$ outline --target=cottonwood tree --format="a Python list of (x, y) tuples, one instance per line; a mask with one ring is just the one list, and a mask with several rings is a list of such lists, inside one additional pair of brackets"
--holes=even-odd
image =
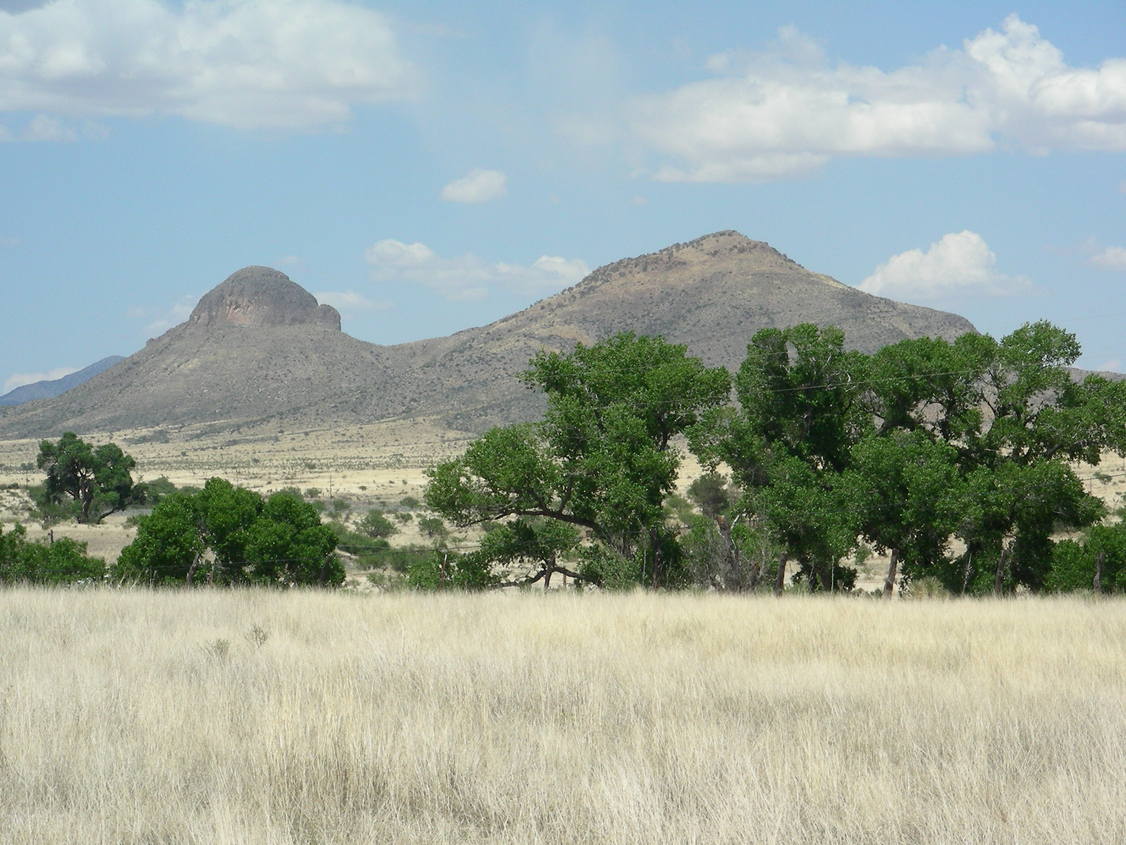
[[(438, 465), (431, 472), (425, 498), (429, 507), (460, 527), (516, 518), (539, 518), (569, 525), (582, 532), (590, 542), (578, 551), (585, 559), (577, 574), (596, 583), (645, 583), (657, 587), (673, 585), (680, 576), (675, 538), (665, 523), (663, 504), (674, 484), (681, 457), (671, 441), (699, 420), (700, 414), (723, 404), (729, 395), (729, 374), (722, 368), (708, 368), (680, 347), (658, 338), (624, 333), (589, 347), (580, 344), (569, 353), (543, 352), (536, 356), (522, 377), (525, 384), (546, 394), (547, 410), (542, 422), (493, 429), (471, 444), (461, 457)], [(489, 563), (500, 568), (507, 558), (499, 553)]]
[(871, 428), (870, 416), (859, 401), (866, 370), (865, 355), (844, 349), (844, 335), (839, 329), (803, 324), (784, 330), (766, 328), (754, 334), (734, 383), (739, 407), (719, 409), (705, 416), (688, 435), (694, 450), (706, 465), (726, 463), (744, 494), (736, 510), (762, 518), (783, 549), (775, 571), (775, 592), (783, 590), (787, 558), (798, 561), (798, 574), (813, 589), (837, 589), (850, 587), (856, 574), (838, 563), (854, 544), (857, 533), (849, 509), (842, 507), (835, 491), (839, 475), (848, 465), (850, 447)]
[(322, 524), (316, 507), (290, 492), (278, 492), (266, 498), (219, 478), (211, 478), (199, 492), (167, 495), (139, 525), (136, 539), (123, 550), (112, 573), (120, 581), (136, 580), (156, 584), (182, 583), (188, 585), (204, 582), (217, 585), (255, 584), (285, 586), (305, 584), (337, 585), (343, 582), (344, 571), (335, 553), (337, 538), (330, 526)]
[(28, 541), (25, 526), (17, 525), (6, 533), (0, 528), (0, 584), (32, 584), (55, 585), (84, 581), (101, 582), (105, 572), (104, 560), (88, 556), (86, 544), (67, 538), (61, 538), (49, 543)]
[(956, 461), (958, 451), (941, 440), (933, 440), (918, 430), (904, 431), (892, 430), (883, 435), (872, 434), (857, 442), (851, 449), (850, 468), (841, 476), (840, 486), (846, 506), (854, 510), (859, 531), (877, 550), (889, 553), (889, 566), (882, 590), (886, 597), (891, 597), (901, 569), (906, 578), (928, 575), (945, 560), (948, 540), (958, 526), (966, 496)]
[(74, 500), (79, 506), (78, 522), (90, 524), (100, 523), (105, 517), (126, 507), (135, 499), (135, 487), (131, 474), (136, 462), (113, 443), (103, 444), (95, 448), (71, 432), (66, 432), (57, 442), (41, 441), (36, 464), (46, 475), (44, 494), (47, 502), (56, 503), (66, 496)]
[(1071, 465), (1078, 460), (1097, 465), (1104, 450), (1126, 453), (1126, 384), (1091, 375), (1077, 383), (1068, 369), (1081, 353), (1075, 336), (1045, 321), (1027, 324), (998, 341), (986, 335), (964, 335), (952, 343), (932, 339), (910, 340), (882, 349), (872, 357), (866, 403), (882, 435), (898, 431), (918, 432), (953, 449), (963, 489), (962, 516), (954, 532), (965, 541), (966, 552), (950, 566), (936, 570), (949, 589), (1001, 593), (1019, 586), (1040, 590), (1051, 564), (1051, 533), (1062, 528), (1074, 530), (1092, 524), (1102, 517), (1101, 505), (1084, 491)]

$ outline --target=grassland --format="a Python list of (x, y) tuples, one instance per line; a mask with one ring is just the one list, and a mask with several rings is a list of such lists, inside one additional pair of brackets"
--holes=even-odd
[(1089, 599), (877, 602), (862, 599), (742, 598), (711, 595), (351, 595), (338, 593), (38, 591), (20, 589), (0, 593), (0, 826), (5, 843), (669, 842), (1080, 843), (1126, 841), (1126, 602)]

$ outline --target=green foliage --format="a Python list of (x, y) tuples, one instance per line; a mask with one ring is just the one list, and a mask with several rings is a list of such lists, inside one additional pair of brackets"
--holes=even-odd
[(81, 504), (77, 501), (68, 497), (55, 497), (48, 495), (46, 484), (29, 486), (28, 492), (33, 504), (33, 516), (44, 528), (66, 521), (79, 519), (81, 512)]
[(156, 584), (205, 582), (219, 585), (254, 584), (289, 586), (301, 584), (338, 585), (344, 581), (344, 570), (335, 553), (338, 538), (331, 527), (322, 524), (317, 510), (299, 496), (285, 490), (264, 499), (258, 494), (212, 477), (199, 492), (174, 494), (163, 499), (140, 523), (135, 541), (124, 549), (113, 570), (114, 578)]
[(361, 532), (371, 538), (386, 538), (397, 532), (397, 528), (381, 511), (372, 509), (358, 522), (358, 527)]
[(733, 504), (735, 497), (728, 488), (726, 479), (720, 474), (713, 472), (708, 472), (696, 479), (688, 488), (688, 496), (700, 509), (704, 516), (714, 519), (725, 511)]
[(388, 541), (380, 537), (373, 537), (366, 534), (351, 530), (341, 523), (333, 522), (328, 524), (336, 537), (337, 549), (348, 554), (355, 556), (357, 566), (364, 569), (379, 568), (385, 566), (384, 554), (391, 548)]
[(1097, 573), (1098, 592), (1117, 593), (1126, 592), (1126, 523), (1119, 522), (1115, 524), (1095, 526), (1088, 530), (1086, 537), (1082, 541), (1066, 540), (1055, 543), (1051, 551), (1051, 568), (1045, 580), (1047, 589), (1053, 592), (1062, 592), (1080, 590), (1095, 590)]
[(25, 583), (47, 585), (56, 585), (80, 582), (101, 583), (105, 572), (105, 563), (101, 559), (89, 557), (86, 553), (86, 544), (65, 538), (49, 543), (27, 541), (26, 530), (22, 525), (17, 525), (6, 534), (0, 525), (0, 584)]
[(418, 520), (418, 525), (421, 533), (431, 540), (437, 543), (444, 543), (450, 537), (450, 532), (444, 521), (439, 517), (423, 517)]
[[(612, 588), (639, 584), (672, 587), (693, 583), (721, 589), (753, 589), (766, 577), (781, 591), (786, 559), (798, 563), (795, 579), (816, 590), (851, 589), (856, 571), (843, 563), (862, 539), (876, 549), (891, 552), (905, 586), (965, 593), (1058, 589), (1099, 580), (1101, 590), (1119, 589), (1118, 547), (1103, 530), (1104, 506), (1084, 490), (1071, 466), (1076, 460), (1095, 464), (1108, 448), (1126, 456), (1126, 384), (1094, 376), (1076, 383), (1067, 369), (1080, 353), (1075, 336), (1044, 321), (1023, 326), (999, 341), (984, 335), (902, 341), (869, 356), (846, 349), (841, 331), (807, 324), (755, 333), (734, 382), (738, 406), (727, 406), (728, 378), (662, 340), (625, 334), (569, 353), (542, 353), (532, 360), (523, 382), (547, 394), (547, 411), (542, 422), (493, 429), (471, 444), (462, 457), (434, 467), (426, 493), (428, 507), (457, 526), (503, 524), (488, 533), (480, 551), (426, 570), (443, 585), (456, 581), (457, 566), (465, 565), (467, 582), (504, 584), (510, 568), (521, 569), (527, 579), (552, 568), (532, 553), (518, 560), (506, 551), (521, 520), (545, 520), (577, 530), (575, 545), (556, 551), (576, 560), (581, 578)], [(671, 492), (680, 458), (670, 443), (682, 434), (709, 472), (688, 490), (705, 517), (696, 517)], [(1053, 544), (1053, 534), (1090, 528), (1084, 544)], [(966, 551), (954, 559), (949, 553), (952, 538), (961, 539)], [(738, 494), (713, 470), (727, 465)]]
[(161, 476), (154, 480), (136, 484), (134, 499), (139, 504), (150, 506), (154, 506), (166, 497), (176, 493), (178, 488), (167, 477)]
[(879, 551), (895, 550), (899, 557), (904, 578), (924, 575), (945, 559), (947, 541), (962, 517), (965, 496), (956, 461), (957, 450), (942, 441), (933, 441), (919, 430), (907, 431), (893, 429), (881, 436), (873, 433), (857, 442), (851, 449), (849, 469), (841, 476), (839, 484), (845, 504), (854, 510), (860, 533)]
[(410, 563), (406, 573), (408, 583), (412, 588), (422, 590), (453, 590), (474, 591), (486, 589), (495, 585), (496, 577), (478, 556), (456, 554), (440, 549), (430, 549), (428, 554), (415, 557)]
[(672, 490), (680, 460), (670, 441), (698, 421), (700, 414), (725, 402), (730, 378), (722, 368), (709, 369), (679, 347), (658, 339), (625, 333), (590, 347), (579, 344), (571, 353), (541, 353), (532, 360), (523, 382), (547, 394), (547, 412), (542, 423), (493, 429), (470, 445), (463, 457), (439, 465), (431, 471), (425, 499), (430, 508), (460, 527), (516, 517), (550, 519), (584, 531), (602, 550), (585, 554), (589, 569), (580, 570), (595, 580), (612, 571), (615, 579), (628, 570), (633, 583), (642, 577), (655, 586), (671, 585), (678, 576), (663, 527), (665, 498)]
[(400, 498), (400, 505), (405, 508), (416, 509), (422, 504), (419, 499), (410, 495)]
[(135, 500), (135, 492), (131, 473), (135, 466), (135, 460), (124, 453), (116, 444), (108, 443), (95, 448), (68, 431), (56, 443), (46, 440), (41, 441), (36, 466), (45, 471), (46, 477), (43, 496), (46, 503), (57, 503), (66, 495), (79, 505), (78, 520), (83, 523), (99, 523), (105, 516), (123, 509)]

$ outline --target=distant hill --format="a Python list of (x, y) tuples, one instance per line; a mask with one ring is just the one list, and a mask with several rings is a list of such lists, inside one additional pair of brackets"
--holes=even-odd
[(951, 339), (975, 328), (957, 315), (875, 297), (804, 268), (766, 244), (728, 230), (601, 267), (573, 287), (496, 322), (443, 337), (383, 347), (341, 333), (338, 314), (277, 270), (258, 266), (241, 269), (203, 297), (187, 322), (170, 330), (119, 365), (59, 397), (7, 410), (0, 418), (0, 436), (46, 436), (68, 429), (88, 431), (210, 422), (225, 426), (274, 420), (280, 427), (297, 423), (369, 422), (381, 419), (437, 415), (451, 427), (471, 431), (533, 415), (540, 400), (514, 379), (538, 349), (569, 349), (576, 341), (591, 343), (622, 330), (662, 335), (713, 365), (737, 367), (755, 330), (804, 322), (841, 326), (849, 346), (867, 352), (902, 339), (929, 335)]
[(35, 400), (53, 398), (79, 385), (124, 360), (124, 356), (109, 356), (82, 369), (58, 379), (39, 381), (18, 387), (0, 396), (0, 406), (14, 406)]
[(528, 391), (512, 379), (539, 348), (564, 349), (579, 341), (588, 344), (621, 331), (660, 335), (682, 345), (709, 364), (736, 369), (745, 357), (747, 343), (757, 330), (767, 327), (784, 328), (804, 321), (843, 328), (848, 348), (869, 352), (903, 339), (928, 336), (952, 339), (976, 328), (962, 316), (872, 296), (824, 275), (806, 269), (764, 242), (754, 241), (734, 231), (722, 231), (634, 258), (625, 259), (600, 267), (574, 286), (487, 326), (391, 348), (396, 360), (426, 370), (447, 383), (441, 395), (458, 409), (448, 415), (456, 427), (474, 430), (524, 415), (529, 405)]

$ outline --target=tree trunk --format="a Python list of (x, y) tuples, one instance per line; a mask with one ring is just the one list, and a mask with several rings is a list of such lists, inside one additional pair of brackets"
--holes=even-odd
[(883, 597), (889, 599), (892, 597), (897, 576), (899, 560), (899, 550), (893, 547), (890, 551), (890, 558), (889, 565), (883, 588)]
[(995, 596), (999, 596), (1003, 593), (1005, 571), (1006, 571), (1009, 552), (1009, 547), (1002, 543), (1001, 551), (998, 558), (996, 567), (993, 592)]
[(835, 566), (835, 562), (831, 561), (827, 563), (823, 562), (819, 565), (815, 565), (821, 586), (821, 589), (825, 592), (833, 592), (833, 578)]
[(544, 589), (546, 593), (550, 588), (550, 583), (553, 572), (554, 574), (554, 569), (549, 568), (546, 572), (544, 579)]
[(1100, 550), (1095, 557), (1095, 569), (1093, 581), (1093, 590), (1097, 593), (1102, 592), (1102, 581), (1105, 559), (1105, 552)]
[(186, 586), (192, 586), (195, 573), (200, 561), (201, 556), (200, 554), (196, 554), (193, 559), (186, 576)]
[(783, 553), (779, 555), (778, 567), (775, 579), (774, 590), (774, 595), (780, 595), (784, 592), (785, 576), (785, 572), (787, 561), (787, 555)]

